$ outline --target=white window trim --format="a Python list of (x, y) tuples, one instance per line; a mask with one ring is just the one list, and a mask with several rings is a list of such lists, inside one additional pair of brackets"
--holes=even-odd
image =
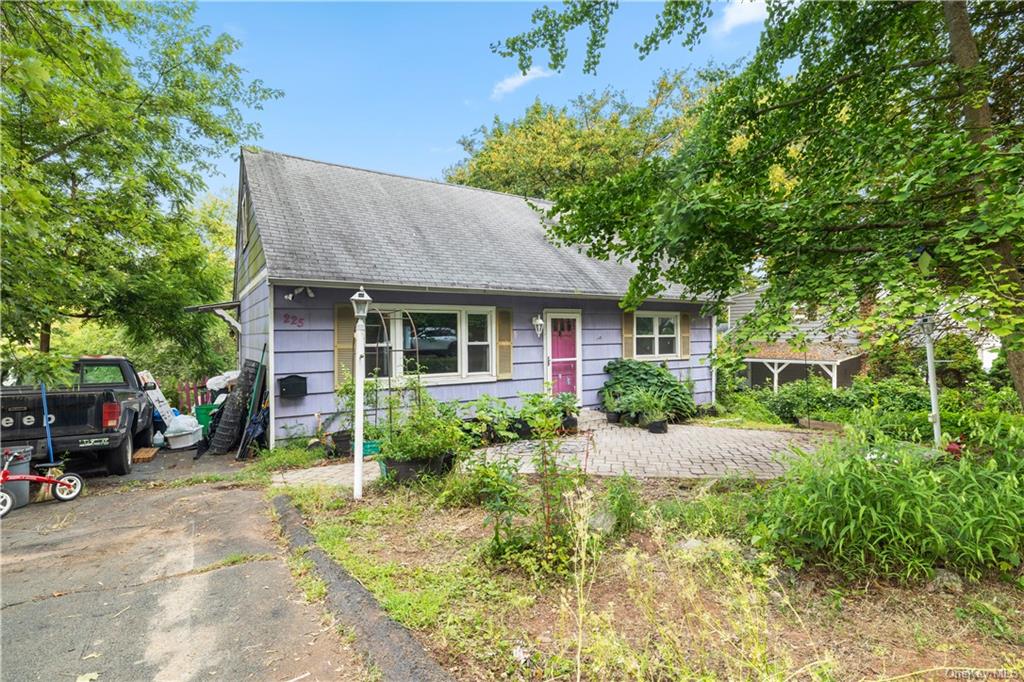
[[(457, 313), (457, 339), (458, 343), (457, 360), (458, 371), (452, 373), (419, 375), (423, 385), (453, 385), (471, 383), (497, 382), (496, 368), (496, 306), (463, 306), (424, 304), (373, 304), (368, 314), (368, 318), (378, 311), (382, 313), (406, 312)], [(489, 369), (485, 372), (468, 373), (468, 314), (486, 314), (488, 321), (488, 359)], [(405, 377), (403, 358), (403, 351), (401, 347), (403, 317), (390, 320), (389, 339), (391, 346), (391, 354), (392, 380), (401, 380)], [(386, 381), (387, 377), (380, 377), (381, 381)], [(473, 345), (482, 345), (480, 341)]]
[[(634, 316), (634, 336), (633, 340), (634, 348), (634, 358), (641, 360), (659, 360), (678, 359), (682, 357), (680, 343), (680, 316), (679, 312), (663, 311), (635, 311)], [(663, 354), (658, 353), (660, 338), (670, 338), (666, 335), (658, 335), (657, 317), (668, 317), (674, 320), (675, 353)], [(637, 329), (637, 323), (642, 318), (654, 318), (653, 335), (639, 335)], [(638, 341), (640, 337), (654, 339), (654, 354), (640, 354), (638, 350)]]

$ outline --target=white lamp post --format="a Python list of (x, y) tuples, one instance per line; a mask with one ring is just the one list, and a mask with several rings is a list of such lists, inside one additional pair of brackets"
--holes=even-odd
[(929, 316), (924, 316), (919, 323), (924, 336), (927, 366), (927, 373), (930, 396), (931, 412), (928, 418), (933, 427), (933, 435), (935, 447), (940, 449), (942, 436), (940, 420), (933, 339), (934, 327), (933, 319)]
[(359, 290), (350, 299), (353, 307), (356, 320), (355, 333), (355, 342), (354, 379), (355, 389), (353, 423), (354, 437), (354, 453), (353, 494), (355, 499), (362, 499), (363, 463), (364, 386), (365, 364), (365, 341), (366, 329), (365, 322), (369, 306), (372, 300), (361, 286)]

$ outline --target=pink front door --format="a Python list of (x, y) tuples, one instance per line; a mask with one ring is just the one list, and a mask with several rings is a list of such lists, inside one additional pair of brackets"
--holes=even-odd
[(568, 318), (552, 317), (550, 321), (550, 358), (552, 389), (553, 395), (568, 392), (577, 394), (577, 337), (578, 331), (576, 318)]

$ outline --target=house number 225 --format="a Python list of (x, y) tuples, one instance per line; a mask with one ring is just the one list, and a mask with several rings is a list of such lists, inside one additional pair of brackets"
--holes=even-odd
[(304, 326), (304, 318), (300, 316), (295, 315), (288, 313), (284, 313), (283, 317), (283, 321), (285, 325), (294, 326), (300, 328)]

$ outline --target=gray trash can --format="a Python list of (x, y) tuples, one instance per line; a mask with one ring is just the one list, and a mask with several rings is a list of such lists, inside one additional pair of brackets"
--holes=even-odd
[[(4, 485), (4, 489), (12, 495), (13, 499), (13, 508), (18, 508), (28, 505), (30, 500), (29, 481), (11, 481)], [(9, 470), (11, 474), (25, 475), (31, 473), (31, 449), (24, 452), (16, 452), (10, 465)]]

